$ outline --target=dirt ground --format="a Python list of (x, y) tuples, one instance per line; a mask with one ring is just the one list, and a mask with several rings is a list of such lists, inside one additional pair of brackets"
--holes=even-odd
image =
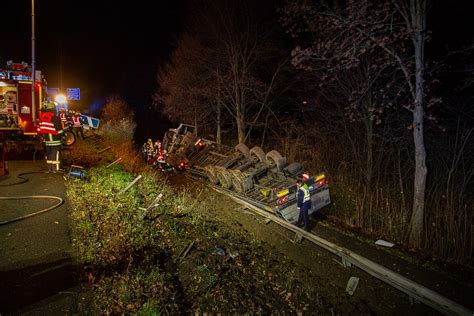
[[(170, 174), (168, 180), (174, 185), (188, 188), (201, 198), (209, 199), (215, 208), (210, 210), (216, 219), (232, 227), (237, 231), (243, 231), (252, 238), (264, 241), (270, 251), (276, 252), (293, 260), (296, 264), (301, 265), (317, 278), (307, 280), (317, 293), (329, 298), (331, 305), (340, 307), (344, 311), (347, 305), (352, 305), (345, 310), (353, 314), (355, 306), (361, 306), (377, 315), (432, 315), (438, 313), (426, 305), (412, 301), (403, 293), (355, 267), (344, 269), (340, 259), (308, 241), (294, 243), (294, 234), (274, 222), (266, 223), (264, 219), (227, 197), (200, 183), (187, 179), (181, 175)], [(403, 251), (400, 247), (386, 248), (373, 244), (377, 239), (364, 237), (333, 225), (330, 216), (324, 219), (312, 218), (312, 232), (318, 236), (367, 258), (392, 270), (407, 278), (415, 281), (472, 310), (474, 306), (472, 299), (474, 295), (474, 275), (470, 269), (445, 265), (430, 261), (414, 254)], [(359, 277), (359, 286), (351, 297), (346, 291), (348, 281), (351, 276)]]
[[(338, 314), (409, 315), (437, 315), (436, 311), (424, 305), (411, 302), (406, 295), (354, 267), (344, 269), (339, 259), (307, 241), (293, 243), (294, 235), (273, 222), (267, 223), (262, 218), (223, 195), (202, 184), (188, 179), (184, 176), (170, 173), (167, 181), (178, 189), (185, 188), (215, 207), (207, 209), (208, 214), (232, 232), (246, 235), (249, 240), (255, 239), (263, 242), (264, 251), (288, 258), (304, 274), (307, 270), (306, 281), (309, 286), (335, 308)], [(62, 206), (50, 212), (11, 224), (0, 226), (0, 305), (0, 314), (38, 315), (43, 314), (53, 315), (78, 314), (77, 306), (85, 299), (77, 285), (76, 273), (70, 240), (66, 201)], [(312, 219), (314, 233), (319, 236), (368, 258), (416, 281), (466, 307), (474, 310), (473, 274), (471, 270), (444, 266), (403, 251), (397, 247), (390, 249), (377, 247), (372, 243), (376, 240), (360, 236), (332, 225), (331, 219)], [(1, 196), (30, 195), (56, 195), (65, 198), (65, 182), (61, 175), (39, 173), (28, 175), (29, 181), (20, 185), (1, 187)], [(0, 201), (0, 221), (51, 205), (52, 201), (42, 201), (8, 202)], [(0, 180), (0, 184), (16, 182), (15, 173), (44, 170), (43, 162), (23, 161), (10, 161), (10, 169), (14, 172), (8, 177)], [(347, 281), (353, 276), (360, 278), (358, 287), (352, 296), (346, 292)]]

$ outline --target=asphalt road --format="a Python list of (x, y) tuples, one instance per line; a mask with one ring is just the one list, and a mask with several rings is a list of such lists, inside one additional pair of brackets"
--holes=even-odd
[[(0, 301), (0, 313), (17, 313), (27, 306), (33, 305), (51, 297), (70, 292), (70, 288), (75, 285), (74, 266), (69, 228), (68, 211), (68, 203), (66, 199), (66, 186), (62, 174), (50, 174), (42, 172), (47, 169), (44, 161), (21, 161), (9, 161), (9, 175), (0, 179), (0, 196), (5, 197), (41, 195), (59, 196), (66, 201), (57, 208), (42, 214), (18, 221), (0, 226)], [(57, 200), (46, 199), (42, 200), (0, 200), (0, 223), (11, 219), (36, 212), (56, 204)], [(17, 177), (18, 173), (39, 172), (23, 176), (30, 181), (21, 184), (5, 186), (22, 181)]]

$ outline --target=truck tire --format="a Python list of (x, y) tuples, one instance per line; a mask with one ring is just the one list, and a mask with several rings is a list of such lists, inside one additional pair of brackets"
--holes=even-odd
[(286, 158), (282, 157), (282, 156), (279, 152), (275, 150), (272, 150), (267, 153), (265, 158), (268, 163), (273, 164), (275, 165), (278, 171), (281, 171), (286, 165)]
[(250, 158), (250, 151), (248, 147), (243, 143), (239, 143), (239, 144), (235, 146), (235, 150), (236, 152), (240, 152), (245, 158)]
[(206, 166), (205, 169), (207, 176), (210, 182), (210, 183), (215, 185), (219, 184), (219, 179), (218, 179), (216, 171), (214, 167), (212, 166)]
[(232, 181), (233, 187), (236, 192), (244, 194), (253, 188), (253, 182), (251, 177), (247, 176), (238, 170), (233, 170), (231, 171), (232, 177)]
[(254, 157), (258, 159), (261, 162), (265, 162), (265, 154), (261, 147), (257, 146), (254, 146), (250, 151), (250, 157)]
[(294, 176), (300, 176), (303, 174), (304, 170), (304, 168), (302, 164), (297, 162), (293, 162), (285, 168), (285, 171)]
[(74, 132), (70, 131), (65, 131), (63, 134), (62, 138), (61, 136), (61, 141), (62, 145), (67, 146), (72, 146), (76, 141), (76, 136)]
[(228, 171), (224, 168), (216, 168), (216, 174), (219, 181), (220, 186), (226, 189), (228, 189), (232, 188), (232, 177), (229, 171)]

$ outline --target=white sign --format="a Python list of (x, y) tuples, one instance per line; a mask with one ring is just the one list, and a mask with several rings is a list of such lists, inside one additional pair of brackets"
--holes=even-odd
[(70, 100), (80, 100), (80, 88), (67, 88), (67, 99)]
[(22, 114), (30, 114), (30, 107), (24, 106), (22, 106), (20, 111), (21, 111)]

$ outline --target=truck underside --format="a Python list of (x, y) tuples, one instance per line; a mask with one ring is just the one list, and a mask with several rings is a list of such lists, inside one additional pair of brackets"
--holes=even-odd
[[(178, 128), (169, 130), (165, 135), (162, 146), (167, 153), (165, 162), (176, 170), (185, 172), (192, 178), (216, 187), (230, 195), (246, 201), (258, 207), (273, 213), (292, 223), (296, 223), (299, 215), (297, 207), (297, 184), (304, 172), (304, 168), (302, 164), (295, 162), (287, 165), (286, 160), (278, 151), (272, 150), (266, 153), (258, 146), (249, 149), (245, 144), (241, 143), (234, 147), (218, 144), (210, 140), (199, 138), (195, 135), (193, 126), (181, 124)], [(329, 186), (325, 175), (321, 173), (304, 181), (310, 189), (312, 204), (309, 215), (330, 204)]]

